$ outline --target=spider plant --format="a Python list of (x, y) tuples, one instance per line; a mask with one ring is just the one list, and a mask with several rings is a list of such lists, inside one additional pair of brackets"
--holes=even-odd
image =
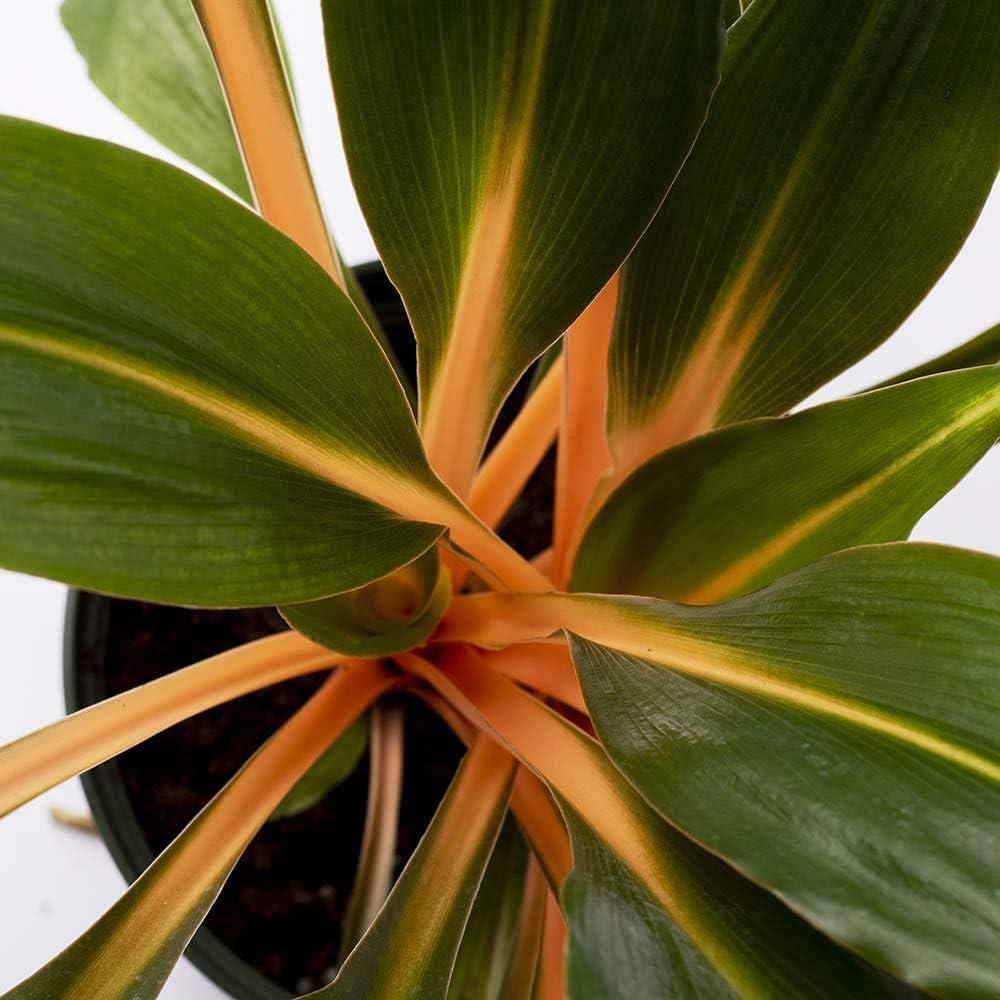
[[(294, 630), (236, 648), (75, 714), (0, 749), (2, 812), (205, 708), (290, 677), (324, 670), (330, 677), (90, 930), (6, 997), (153, 998), (252, 836), (303, 782), (330, 783), (329, 748), (385, 696), (426, 700), (469, 749), (418, 850), (393, 888), (361, 867), (354, 931), (337, 978), (312, 997), (553, 998), (987, 996), (1000, 995), (1000, 565), (988, 554), (904, 541), (919, 517), (962, 478), (1000, 435), (999, 329), (871, 391), (789, 414), (809, 394), (889, 338), (943, 272), (975, 223), (1000, 161), (1000, 6), (992, 0), (572, 0), (324, 0), (322, 17), (338, 118), (358, 197), (387, 272), (404, 300), (420, 352), (415, 413), (323, 220), (266, 0), (66, 0), (63, 17), (99, 86), (143, 127), (239, 196), (127, 149), (15, 119), (0, 122), (0, 556), (5, 567), (144, 601), (213, 607), (277, 605)], [(557, 444), (552, 548), (529, 561), (495, 531), (551, 445)], [(502, 402), (540, 357), (531, 394), (495, 448), (485, 446)], [(521, 878), (495, 846), (502, 827), (526, 841), (531, 855)], [(389, 754), (398, 725), (380, 724), (371, 737)]]

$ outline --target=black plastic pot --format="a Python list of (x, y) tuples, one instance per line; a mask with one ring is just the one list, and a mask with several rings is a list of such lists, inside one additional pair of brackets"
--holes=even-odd
[[(267, 825), (250, 846), (205, 923), (187, 948), (187, 956), (211, 979), (238, 1000), (278, 1000), (316, 988), (331, 975), (338, 947), (339, 923), (352, 880), (363, 827), (367, 784), (367, 760), (322, 803), (298, 818)], [(305, 677), (242, 698), (172, 728), (83, 776), (83, 787), (100, 834), (127, 881), (133, 881), (266, 737), (309, 696), (319, 680)], [(68, 711), (74, 711), (214, 653), (284, 627), (274, 610), (202, 611), (144, 604), (72, 590), (68, 598), (64, 648), (64, 680)], [(407, 701), (406, 776), (401, 812), (397, 874), (419, 840), (460, 758), (461, 746), (437, 718), (413, 700)], [(412, 337), (401, 302), (378, 263), (355, 270), (405, 371), (415, 370)], [(550, 460), (512, 520), (514, 540), (527, 552), (539, 548), (547, 537), (552, 471)], [(316, 950), (312, 959), (289, 954), (287, 962), (260, 956), (261, 927), (285, 934), (288, 952)], [(320, 841), (330, 859), (308, 864)], [(517, 403), (516, 397), (498, 424), (505, 425)], [(303, 977), (294, 971), (295, 962), (312, 970)]]

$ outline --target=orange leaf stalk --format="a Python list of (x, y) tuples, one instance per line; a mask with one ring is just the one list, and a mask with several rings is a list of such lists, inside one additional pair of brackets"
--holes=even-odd
[(596, 485), (613, 464), (606, 429), (608, 397), (608, 355), (618, 295), (619, 280), (616, 274), (565, 334), (563, 358), (565, 369), (562, 422), (560, 426), (556, 478), (553, 560), (550, 574), (558, 586), (565, 584)]
[(309, 253), (345, 292), (346, 282), (343, 268), (331, 242), (306, 155), (271, 16), (265, 0), (244, 0), (238, 4), (227, 0), (194, 0), (194, 5), (217, 66), (260, 214)]
[(0, 817), (69, 777), (86, 770), (182, 720), (241, 695), (291, 678), (353, 661), (317, 645), (296, 632), (287, 632), (248, 643), (167, 675), (82, 710), (0, 748)]

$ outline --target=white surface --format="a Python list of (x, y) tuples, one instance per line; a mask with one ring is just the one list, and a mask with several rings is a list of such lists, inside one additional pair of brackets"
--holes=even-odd
[[(124, 885), (100, 841), (54, 824), (48, 815), (51, 804), (82, 811), (85, 803), (75, 780), (34, 801), (0, 823), (0, 993), (17, 982), (77, 936), (116, 898)], [(5, 19), (0, 39), (0, 113), (26, 117), (114, 141), (178, 162), (118, 112), (87, 80), (82, 63), (58, 24), (56, 0), (5, 1), (0, 7)], [(1000, 186), (963, 251), (942, 281), (891, 341), (819, 393), (810, 403), (854, 391), (947, 350), (1000, 320), (1000, 254)], [(0, 744), (57, 718), (63, 713), (60, 655), (64, 587), (0, 571), (0, 645), (5, 685), (0, 704)], [(339, 243), (349, 264), (374, 258), (374, 250), (349, 185), (329, 95), (317, 2), (276, 0), (293, 62), (306, 133), (321, 192)], [(994, 452), (948, 497), (923, 519), (913, 536), (1000, 553), (1000, 517), (996, 517), (1000, 487), (1000, 453)], [(184, 961), (161, 994), (169, 1000), (209, 1000), (223, 995)]]

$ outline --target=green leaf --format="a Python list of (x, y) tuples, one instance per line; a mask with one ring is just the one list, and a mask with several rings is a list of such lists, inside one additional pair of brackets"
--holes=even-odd
[(948, 371), (1000, 362), (1000, 323), (971, 340), (927, 362), (910, 369), (881, 383), (873, 388), (882, 388), (930, 375)]
[(676, 922), (616, 852), (610, 850), (572, 810), (565, 809), (576, 863), (562, 890), (562, 903), (570, 933), (567, 974), (569, 1000), (642, 1000), (665, 997), (681, 1000), (717, 1000), (749, 997), (800, 998), (866, 997), (917, 996), (828, 941), (776, 900), (663, 822), (647, 816), (657, 861), (671, 870), (680, 892), (676, 904), (685, 908), (685, 920)]
[(367, 716), (357, 720), (339, 737), (331, 744), (282, 800), (271, 815), (271, 821), (294, 817), (312, 808), (352, 774), (358, 765), (368, 745), (368, 729)]
[[(62, 21), (88, 65), (91, 78), (104, 94), (137, 124), (170, 149), (202, 169), (251, 204), (254, 199), (213, 58), (189, 0), (64, 0), (61, 10)], [(334, 248), (350, 296), (387, 354), (402, 381), (401, 369), (354, 275)], [(282, 36), (277, 32), (277, 51), (284, 52)], [(287, 83), (291, 97), (292, 80)]]
[[(560, 802), (572, 839), (575, 867), (561, 889), (561, 902), (570, 932), (568, 974), (571, 1000), (634, 1000), (663, 997), (708, 1000), (726, 997), (796, 998), (889, 996), (893, 990), (884, 979), (793, 914), (772, 895), (755, 886), (665, 822), (628, 783), (593, 739), (513, 684), (467, 657), (442, 664), (442, 675), (426, 677), (450, 697), (468, 701), (467, 706), (549, 784)], [(583, 606), (582, 598), (561, 597), (550, 602)], [(531, 598), (536, 603), (550, 603), (549, 598)]]
[(455, 962), (447, 995), (448, 1000), (495, 1000), (499, 997), (517, 929), (519, 911), (523, 895), (527, 860), (527, 847), (515, 821), (508, 817), (501, 830), (475, 899)]
[(252, 196), (213, 59), (189, 0), (64, 0), (61, 9), (62, 22), (87, 64), (90, 77), (107, 98), (154, 138), (216, 179), (249, 202)]
[(380, 914), (346, 961), (334, 983), (309, 995), (312, 1000), (369, 1000), (405, 998), (409, 1000), (443, 1000), (447, 996), (449, 980), (475, 896), (504, 819), (516, 765), (509, 755), (486, 737), (480, 737), (467, 754), (431, 824), (389, 896)]
[(840, 552), (729, 604), (697, 609), (643, 598), (556, 597), (595, 728), (608, 752), (648, 801), (681, 829), (774, 892), (823, 932), (916, 986), (945, 997), (995, 996), (1000, 990), (1000, 867), (996, 837), (1000, 803), (1000, 559), (938, 546), (902, 543)]
[(827, 0), (756, 0), (730, 31), (723, 77), (704, 130), (656, 219), (623, 269), (610, 364), (609, 430), (620, 478), (665, 447), (719, 425), (785, 411), (884, 341), (926, 294), (967, 238), (997, 174), (1000, 143), (1000, 65), (993, 43), (1000, 33), (1000, 5), (979, 0), (859, 0), (831, 5)]
[(592, 520), (578, 552), (571, 586), (578, 591), (636, 594), (698, 604), (715, 603), (745, 593), (840, 548), (904, 539), (924, 512), (951, 489), (1000, 436), (1000, 367), (947, 373), (820, 406), (794, 415), (732, 425), (665, 451), (633, 472)]
[(721, 45), (721, 0), (701, 2), (628, 0), (611, 13), (601, 0), (546, 0), (536, 4), (438, 0), (402, 6), (393, 0), (326, 0), (324, 7), (328, 54), (348, 160), (363, 209), (388, 273), (403, 296), (418, 339), (422, 428), (433, 458), (444, 451), (443, 479), (461, 491), (468, 485), (494, 414), (522, 371), (564, 331), (613, 274), (650, 221), (691, 146), (718, 78)]
[(181, 171), (127, 150), (18, 120), (0, 120), (0, 560), (10, 568), (131, 597), (193, 605), (254, 605), (308, 600), (361, 586), (415, 559), (440, 536), (442, 523), (457, 506), (427, 465), (404, 394), (376, 342), (354, 308), (310, 257), (249, 211)]
[(312, 602), (282, 606), (278, 609), (291, 626), (314, 641), (343, 654), (361, 657), (389, 655), (419, 646), (431, 635), (447, 607), (451, 594), (450, 574), (443, 568), (436, 548), (432, 548), (410, 564), (381, 579), (356, 590)]

